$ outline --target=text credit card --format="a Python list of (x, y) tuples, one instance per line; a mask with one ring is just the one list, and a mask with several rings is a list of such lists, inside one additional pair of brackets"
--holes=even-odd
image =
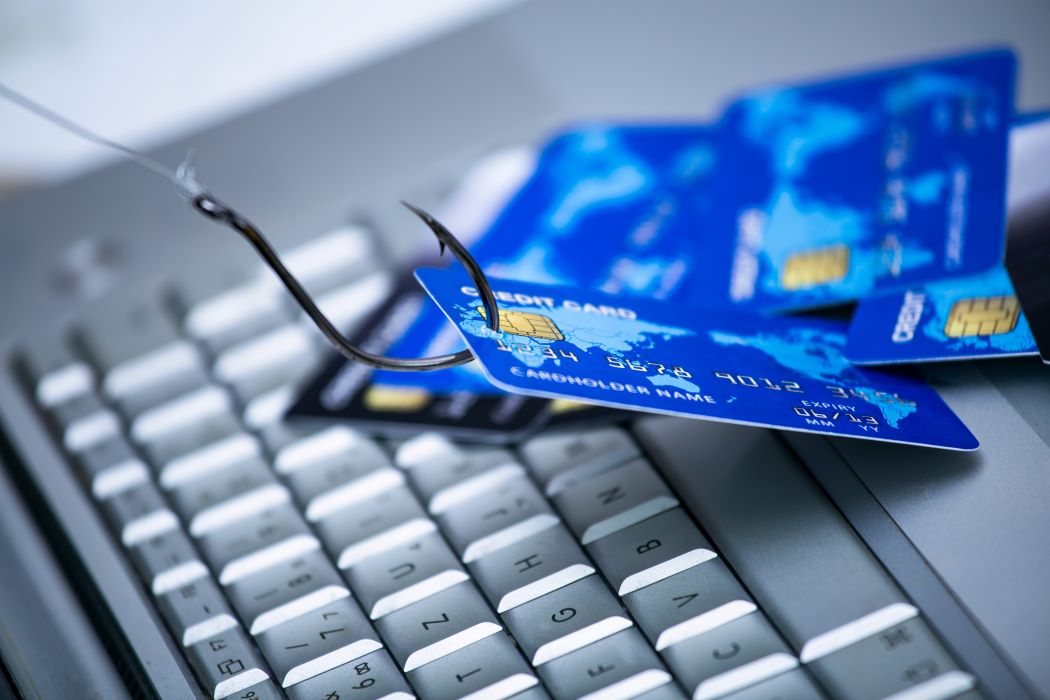
[(704, 281), (708, 299), (763, 311), (787, 311), (828, 306), (856, 300), (874, 289), (887, 289), (932, 279), (983, 272), (1001, 263), (1004, 249), (1007, 136), (1013, 109), (1015, 58), (1007, 51), (996, 51), (919, 64), (830, 81), (754, 92), (731, 104), (723, 118), (720, 146), (719, 205), (701, 242), (709, 269)]
[(578, 400), (621, 408), (801, 431), (963, 450), (976, 449), (978, 441), (931, 387), (907, 375), (854, 367), (842, 357), (846, 329), (840, 324), (811, 319), (783, 319), (692, 309), (679, 304), (611, 296), (580, 288), (547, 286), (508, 280), (493, 280), (500, 307), (500, 333), (489, 330), (476, 292), (461, 271), (420, 269), (416, 276), (464, 337), (491, 381), (505, 390), (529, 395)]

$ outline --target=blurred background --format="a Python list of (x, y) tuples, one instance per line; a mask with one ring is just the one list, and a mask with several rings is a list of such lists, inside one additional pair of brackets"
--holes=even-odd
[[(311, 0), (293, 3), (275, 2), (185, 0), (175, 3), (153, 3), (134, 0), (3, 0), (0, 4), (0, 81), (62, 114), (117, 141), (145, 149), (205, 127), (365, 63), (372, 62), (518, 0)], [(0, 102), (0, 194), (31, 184), (62, 181), (115, 157), (112, 153), (63, 132), (11, 104)]]

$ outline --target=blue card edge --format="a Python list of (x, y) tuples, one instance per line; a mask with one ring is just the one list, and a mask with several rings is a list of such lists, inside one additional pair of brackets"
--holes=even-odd
[[(768, 424), (714, 417), (699, 418), (694, 414), (682, 413), (670, 411), (642, 410), (632, 405), (589, 400), (580, 402), (595, 405), (653, 415), (663, 415), (754, 427), (812, 434), (828, 438), (859, 439), (894, 444), (964, 452), (976, 451), (980, 446), (980, 441), (964, 423), (963, 426), (974, 440), (974, 447), (959, 447), (918, 443), (864, 435), (848, 436), (831, 435), (824, 432), (778, 426), (773, 427)], [(550, 399), (565, 399), (564, 395), (551, 392), (535, 391), (524, 391), (519, 387), (505, 384), (492, 375), (485, 364), (476, 358), (484, 375), (494, 386), (508, 393)], [(434, 296), (420, 277), (417, 269), (414, 273), (418, 281), (470, 348), (471, 342), (454, 319)], [(422, 268), (443, 271), (436, 268)]]

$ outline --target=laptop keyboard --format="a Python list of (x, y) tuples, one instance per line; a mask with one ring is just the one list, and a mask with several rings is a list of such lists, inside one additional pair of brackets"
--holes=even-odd
[[(901, 601), (805, 642), (773, 625), (791, 605), (790, 596), (767, 595), (779, 573), (727, 562), (628, 431), (613, 426), (539, 435), (509, 449), (463, 445), (430, 433), (393, 445), (340, 425), (307, 430), (280, 422), (301, 381), (318, 368), (325, 342), (262, 270), (245, 278), (178, 287), (159, 300), (135, 300), (102, 309), (67, 337), (46, 339), (23, 354), (31, 391), (207, 695), (216, 698), (327, 700), (386, 698), (730, 698), (742, 700), (785, 698), (978, 699), (973, 677), (958, 667), (912, 605)], [(386, 273), (370, 271), (371, 235), (348, 227), (305, 244), (285, 257), (336, 324), (346, 328), (381, 300), (390, 283)]]

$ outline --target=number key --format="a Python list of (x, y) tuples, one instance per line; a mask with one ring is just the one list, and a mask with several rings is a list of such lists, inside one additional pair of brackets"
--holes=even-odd
[(377, 700), (412, 700), (414, 697), (401, 673), (387, 652), (383, 650), (378, 650), (288, 688), (287, 692), (290, 700)]

